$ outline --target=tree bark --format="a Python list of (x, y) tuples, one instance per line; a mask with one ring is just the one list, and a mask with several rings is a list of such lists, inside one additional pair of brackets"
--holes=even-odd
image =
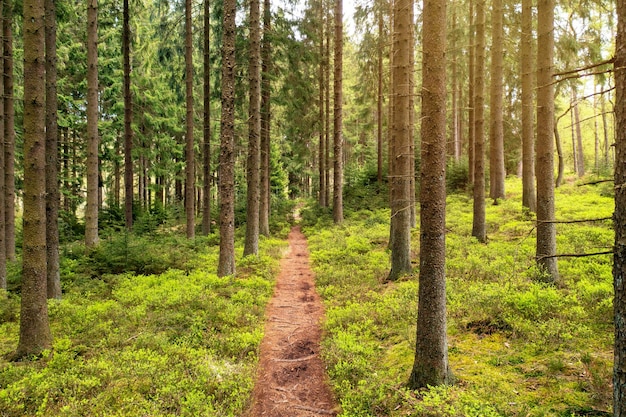
[(87, 98), (87, 204), (85, 214), (85, 243), (87, 248), (93, 248), (99, 243), (98, 230), (98, 211), (99, 201), (98, 179), (99, 165), (98, 161), (99, 155), (98, 116), (98, 57), (97, 53), (98, 31), (97, 17), (98, 9), (97, 0), (88, 0), (87, 11), (87, 81), (88, 85)]
[(343, 127), (342, 103), (343, 99), (342, 89), (343, 65), (343, 4), (342, 0), (335, 0), (335, 13), (334, 17), (335, 21), (334, 66), (334, 139), (334, 161), (333, 184), (333, 219), (335, 224), (343, 223), (343, 135), (342, 131)]
[[(5, 231), (5, 224), (2, 220), (0, 223), (0, 289), (7, 289), (6, 263), (7, 257), (6, 258)], [(4, 170), (5, 170), (4, 151), (4, 136), (3, 139), (0, 143), (0, 219), (4, 219), (5, 201), (6, 192), (4, 183), (5, 179)], [(4, 109), (4, 100), (0, 100), (0, 135), (4, 135), (5, 114)], [(0, 76), (0, 94), (4, 94), (4, 78)], [(7, 24), (3, 18), (3, 10), (0, 8), (0, 25)], [(3, 68), (3, 62), (4, 57), (0, 57), (0, 68)]]
[(235, 275), (234, 235), (234, 164), (235, 160), (234, 137), (234, 98), (235, 70), (235, 32), (236, 0), (225, 0), (223, 6), (222, 69), (222, 87), (221, 131), (219, 167), (220, 222), (220, 246), (218, 266), (218, 276)]
[(45, 118), (46, 132), (46, 170), (45, 174), (46, 180), (46, 231), (47, 263), (47, 298), (60, 299), (62, 295), (60, 277), (58, 216), (59, 208), (58, 155), (57, 90), (57, 72), (56, 65), (57, 61), (56, 42), (56, 5), (54, 0), (45, 0), (45, 26), (46, 70), (46, 114)]
[(382, 186), (383, 160), (383, 137), (382, 133), (383, 129), (383, 57), (384, 34), (383, 15), (382, 7), (379, 7), (378, 13), (378, 20), (377, 65), (377, 180), (379, 187)]
[(578, 103), (577, 97), (575, 97), (575, 101), (573, 105), (574, 123), (575, 132), (577, 145), (576, 147), (577, 155), (577, 172), (579, 177), (585, 176), (585, 166), (584, 157), (580, 119)]
[(490, 196), (496, 203), (498, 199), (505, 199), (505, 182), (504, 143), (503, 120), (503, 43), (503, 17), (502, 0), (493, 0), (492, 11), (492, 35), (491, 58), (490, 110)]
[(534, 122), (533, 111), (534, 107), (533, 98), (533, 68), (532, 51), (533, 47), (532, 16), (532, 0), (523, 0), (522, 5), (522, 20), (520, 54), (521, 62), (522, 94), (521, 98), (522, 112), (522, 180), (523, 186), (522, 205), (532, 212), (536, 212), (536, 194), (534, 180)]
[(325, 179), (325, 173), (326, 169), (325, 160), (325, 144), (324, 140), (325, 126), (324, 98), (325, 94), (324, 71), (324, 30), (325, 26), (324, 21), (325, 13), (324, 6), (324, 2), (321, 0), (317, 3), (319, 18), (319, 70), (318, 74), (319, 102), (318, 111), (319, 109), (319, 119), (318, 123), (319, 127), (318, 152), (319, 193), (318, 200), (320, 207), (326, 207), (327, 205), (325, 189), (327, 185)]
[(410, 380), (411, 389), (444, 384), (451, 382), (448, 360), (446, 314), (445, 257), (445, 222), (446, 200), (445, 175), (446, 155), (446, 61), (445, 57), (446, 41), (446, 0), (424, 0), (423, 16), (422, 103), (422, 137), (429, 139), (421, 141), (420, 210), (420, 249), (419, 298), (415, 358)]
[(537, 145), (536, 149), (537, 207), (537, 242), (536, 246), (537, 266), (550, 282), (556, 282), (558, 278), (558, 270), (556, 258), (552, 257), (545, 257), (556, 254), (556, 232), (555, 225), (549, 222), (554, 220), (555, 210), (554, 183), (554, 166), (553, 162), (554, 144), (553, 132), (554, 128), (554, 86), (552, 82), (554, 51), (554, 0), (538, 0), (537, 14), (538, 18), (537, 78)]
[(261, 58), (262, 62), (261, 75), (261, 125), (260, 152), (261, 156), (260, 167), (260, 198), (259, 221), (259, 233), (266, 236), (270, 235), (269, 223), (270, 211), (271, 207), (270, 200), (271, 193), (270, 184), (270, 167), (271, 115), (271, 110), (270, 101), (271, 93), (270, 74), (272, 65), (271, 58), (271, 17), (270, 0), (264, 0), (263, 31), (263, 36), (261, 48)]
[(615, 204), (614, 219), (615, 239), (613, 272), (614, 282), (614, 318), (615, 328), (614, 351), (613, 394), (614, 417), (626, 417), (626, 1), (618, 0), (616, 9), (618, 18), (614, 66), (616, 97), (614, 110), (615, 114), (616, 132), (615, 153), (616, 159), (614, 176), (615, 192)]
[(250, 34), (249, 45), (249, 104), (248, 131), (249, 135), (247, 169), (247, 201), (246, 234), (244, 245), (244, 255), (258, 255), (259, 235), (260, 180), (259, 176), (260, 156), (260, 146), (259, 142), (261, 129), (260, 120), (261, 79), (260, 74), (260, 0), (250, 0), (249, 27)]
[(411, 153), (412, 143), (409, 112), (413, 110), (410, 105), (412, 61), (410, 55), (412, 48), (414, 27), (408, 10), (413, 8), (413, 0), (396, 0), (394, 4), (393, 19), (393, 62), (392, 71), (393, 82), (392, 86), (393, 114), (391, 121), (390, 137), (392, 153), (389, 158), (394, 160), (390, 174), (391, 217), (390, 228), (391, 268), (388, 279), (395, 280), (403, 275), (411, 272), (410, 242), (411, 220), (411, 164), (413, 160)]
[(12, 1), (6, 0), (3, 5), (4, 9), (3, 42), (4, 48), (4, 111), (5, 115), (4, 138), (5, 143), (4, 150), (4, 157), (5, 207), (4, 211), (5, 227), (5, 238), (6, 254), (7, 260), (15, 261), (15, 170), (14, 166), (15, 160), (15, 128), (14, 123), (15, 119), (14, 104), (14, 75), (13, 52), (13, 37), (12, 30), (13, 14)]
[(130, 35), (129, 12), (129, 0), (123, 0), (123, 27), (122, 38), (123, 60), (123, 83), (124, 105), (124, 199), (125, 225), (128, 230), (132, 230), (133, 222), (133, 190), (134, 182), (132, 153), (133, 143), (132, 118), (132, 99), (130, 85), (131, 82), (130, 77), (131, 72), (130, 57)]
[(24, 140), (24, 160), (29, 162), (24, 165), (23, 257), (23, 266), (21, 296), (20, 333), (19, 342), (15, 356), (19, 358), (29, 355), (39, 355), (42, 350), (51, 347), (52, 338), (49, 326), (47, 304), (46, 238), (45, 163), (45, 59), (44, 19), (44, 0), (25, 0), (24, 5)]
[(328, 10), (326, 21), (326, 32), (325, 77), (325, 89), (327, 92), (325, 99), (325, 110), (326, 114), (325, 123), (325, 153), (326, 151), (325, 159), (326, 173), (325, 171), (326, 195), (325, 199), (329, 205), (330, 203), (331, 194), (330, 196), (331, 174), (330, 176), (331, 166), (330, 139), (331, 135), (330, 112), (331, 107), (330, 106), (330, 73), (331, 57), (330, 53), (331, 35), (331, 17), (330, 10)]
[(475, 172), (475, 95), (475, 89), (476, 57), (475, 33), (476, 29), (475, 12), (475, 0), (469, 0), (469, 43), (468, 47), (469, 51), (468, 62), (468, 142), (468, 160), (469, 170), (468, 175), (470, 184), (474, 184)]
[(479, 242), (486, 242), (485, 196), (484, 152), (484, 79), (485, 43), (485, 0), (476, 0), (476, 45), (475, 68), (475, 74), (474, 125), (474, 176), (473, 199), (473, 221), (472, 236), (476, 237)]
[(185, 200), (186, 222), (186, 237), (192, 239), (195, 235), (195, 163), (193, 122), (193, 60), (192, 27), (192, 0), (186, 0), (185, 5), (185, 73), (186, 97), (186, 148), (185, 157), (186, 161), (185, 168), (186, 179), (185, 184)]
[(211, 31), (210, 22), (210, 0), (204, 0), (204, 40), (203, 63), (204, 67), (203, 78), (204, 106), (203, 135), (203, 172), (202, 215), (202, 234), (206, 236), (211, 232), (211, 148), (211, 99), (210, 76), (211, 65), (210, 64), (210, 35)]

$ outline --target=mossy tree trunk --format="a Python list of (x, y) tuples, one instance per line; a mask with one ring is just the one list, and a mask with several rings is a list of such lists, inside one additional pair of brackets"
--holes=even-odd
[(60, 277), (59, 244), (59, 233), (58, 222), (60, 198), (58, 176), (58, 136), (57, 107), (57, 71), (56, 66), (57, 62), (56, 41), (56, 6), (54, 0), (45, 0), (45, 26), (46, 70), (46, 114), (45, 118), (46, 130), (46, 234), (47, 260), (47, 294), (48, 298), (60, 299), (62, 295)]
[(99, 238), (98, 234), (99, 180), (99, 160), (98, 113), (98, 59), (97, 50), (98, 28), (97, 19), (98, 5), (97, 0), (88, 0), (87, 9), (87, 124), (87, 202), (85, 214), (85, 243), (87, 248), (93, 248), (98, 244)]
[(23, 266), (21, 295), (20, 336), (16, 354), (18, 358), (30, 355), (38, 355), (42, 350), (51, 347), (52, 339), (48, 321), (47, 296), (45, 197), (46, 190), (45, 173), (45, 54), (44, 21), (44, 0), (25, 0), (24, 5), (24, 156), (24, 165)]
[(218, 266), (218, 276), (234, 275), (235, 271), (234, 236), (234, 165), (235, 161), (234, 136), (234, 103), (235, 65), (235, 32), (236, 0), (225, 0), (223, 6), (222, 67), (222, 89), (221, 130), (219, 166), (220, 223), (220, 246)]
[(539, 0), (537, 8), (538, 22), (537, 75), (537, 139), (536, 154), (537, 204), (537, 240), (536, 247), (537, 265), (549, 282), (556, 282), (558, 278), (558, 270), (556, 256), (556, 231), (555, 224), (550, 222), (554, 220), (555, 212), (554, 179), (554, 166), (553, 162), (554, 144), (553, 132), (554, 128), (554, 84), (552, 83), (554, 51), (554, 0)]
[(195, 162), (193, 122), (193, 55), (192, 32), (192, 0), (186, 0), (185, 5), (185, 74), (186, 96), (186, 123), (185, 172), (186, 176), (185, 187), (186, 237), (192, 239), (195, 235)]
[(395, 280), (401, 276), (411, 272), (410, 241), (411, 233), (411, 186), (412, 142), (410, 123), (412, 119), (408, 113), (414, 110), (410, 107), (412, 90), (411, 86), (412, 60), (411, 56), (414, 25), (408, 10), (413, 8), (413, 0), (396, 0), (394, 4), (393, 17), (393, 58), (392, 73), (393, 83), (391, 87), (393, 106), (393, 110), (390, 128), (391, 153), (389, 157), (392, 161), (390, 175), (390, 203), (391, 211), (390, 232), (391, 268), (388, 279)]
[(261, 93), (260, 58), (261, 49), (260, 40), (260, 0), (250, 0), (249, 23), (249, 77), (248, 138), (247, 179), (246, 235), (244, 245), (244, 255), (258, 255), (259, 235), (259, 212), (260, 184), (259, 177), (260, 155), (260, 105)]
[(498, 199), (505, 199), (505, 182), (504, 141), (503, 118), (503, 96), (504, 92), (503, 79), (504, 60), (503, 39), (504, 34), (503, 21), (503, 13), (502, 0), (493, 0), (492, 7), (492, 37), (491, 54), (490, 113), (490, 196), (496, 203)]
[(445, 175), (446, 155), (446, 61), (445, 57), (446, 41), (446, 0), (424, 0), (422, 79), (422, 125), (420, 191), (420, 252), (419, 297), (415, 359), (410, 379), (410, 386), (414, 389), (449, 383), (451, 378), (449, 373), (446, 327), (445, 253), (445, 222), (446, 200)]
[(520, 55), (521, 65), (521, 75), (522, 135), (522, 180), (523, 186), (522, 205), (532, 212), (536, 212), (536, 195), (534, 179), (534, 118), (533, 113), (534, 109), (533, 72), (533, 62), (532, 55), (533, 45), (532, 10), (532, 0), (522, 0), (522, 16)]

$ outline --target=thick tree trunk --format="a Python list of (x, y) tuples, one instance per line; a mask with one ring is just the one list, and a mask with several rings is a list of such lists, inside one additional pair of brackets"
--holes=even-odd
[(537, 148), (536, 167), (537, 189), (537, 243), (536, 247), (537, 265), (549, 282), (556, 282), (558, 278), (558, 270), (556, 257), (548, 257), (556, 254), (556, 230), (553, 222), (555, 214), (554, 178), (554, 166), (553, 162), (554, 144), (553, 132), (554, 128), (554, 86), (552, 82), (554, 49), (554, 0), (539, 0), (537, 9), (538, 21), (537, 79)]
[(3, 2), (4, 10), (3, 41), (4, 51), (4, 112), (5, 116), (4, 137), (5, 144), (4, 149), (4, 167), (5, 201), (4, 215), (5, 223), (5, 236), (6, 256), (9, 261), (15, 261), (15, 170), (14, 166), (15, 160), (15, 130), (14, 123), (15, 119), (14, 104), (14, 88), (13, 41), (12, 28), (13, 16), (12, 1), (6, 0)]
[(192, 17), (192, 0), (186, 0), (185, 7), (185, 74), (186, 96), (186, 148), (185, 157), (186, 161), (185, 168), (186, 179), (185, 184), (186, 237), (192, 239), (195, 235), (195, 162), (193, 122), (193, 70)]
[(342, 0), (335, 0), (335, 12), (334, 16), (335, 22), (334, 65), (334, 135), (334, 161), (333, 184), (333, 219), (335, 224), (343, 223), (343, 121), (342, 109), (343, 95), (342, 91), (343, 71), (343, 4)]
[(220, 222), (220, 249), (218, 267), (218, 276), (235, 275), (234, 235), (234, 164), (235, 160), (234, 137), (234, 99), (235, 71), (235, 32), (236, 0), (225, 0), (223, 6), (222, 71), (222, 87), (221, 131), (219, 167)]
[(614, 178), (615, 190), (615, 207), (614, 218), (615, 238), (613, 275), (614, 279), (614, 312), (615, 334), (614, 350), (613, 399), (615, 417), (626, 417), (626, 1), (618, 0), (617, 5), (618, 22), (614, 68), (616, 94), (615, 109), (616, 135), (615, 152), (616, 158)]
[(390, 173), (391, 217), (390, 228), (391, 268), (388, 279), (395, 280), (401, 276), (411, 272), (410, 241), (411, 233), (411, 164), (413, 160), (411, 153), (412, 143), (409, 112), (413, 110), (410, 105), (412, 61), (410, 54), (412, 50), (413, 34), (413, 24), (411, 14), (406, 11), (413, 8), (413, 0), (396, 0), (394, 4), (393, 21), (393, 62), (392, 71), (393, 83), (391, 87), (393, 104), (393, 116), (391, 120), (390, 139), (392, 143), (390, 158), (394, 160)]
[(533, 47), (532, 16), (532, 0), (522, 0), (522, 20), (520, 54), (521, 63), (522, 93), (521, 99), (522, 111), (522, 180), (523, 186), (522, 205), (532, 212), (536, 212), (536, 194), (534, 180), (534, 119), (533, 112), (534, 108), (533, 97), (533, 68), (532, 51)]
[(261, 156), (260, 167), (260, 198), (259, 221), (259, 233), (263, 235), (268, 236), (270, 232), (269, 226), (270, 208), (270, 153), (271, 113), (270, 102), (271, 86), (270, 82), (271, 60), (271, 17), (270, 0), (264, 0), (263, 31), (263, 36), (261, 48), (262, 71), (261, 78), (261, 125), (260, 152)]
[(123, 60), (123, 82), (124, 104), (124, 197), (125, 225), (128, 230), (132, 230), (133, 220), (133, 167), (132, 152), (133, 142), (132, 119), (132, 99), (130, 87), (130, 75), (131, 71), (130, 58), (130, 35), (129, 12), (129, 0), (123, 0), (123, 27), (122, 38)]
[(420, 249), (419, 297), (415, 359), (410, 379), (410, 385), (412, 389), (444, 384), (451, 382), (448, 360), (446, 316), (445, 263), (445, 222), (446, 200), (445, 176), (446, 154), (446, 63), (445, 55), (446, 43), (446, 0), (424, 0), (423, 18), (422, 101), (422, 136), (430, 139), (421, 141), (420, 210)]
[(98, 5), (97, 0), (88, 0), (87, 11), (87, 81), (88, 85), (87, 92), (87, 202), (85, 214), (85, 243), (87, 248), (93, 248), (99, 243), (98, 230), (98, 214), (99, 196), (98, 181), (99, 164), (98, 107), (98, 57), (97, 52), (98, 28), (97, 19)]
[(492, 11), (492, 22), (493, 30), (491, 52), (490, 115), (490, 196), (496, 203), (498, 199), (505, 199), (505, 182), (504, 143), (503, 120), (503, 43), (503, 17), (502, 0), (493, 0)]
[(48, 298), (60, 299), (62, 295), (60, 277), (58, 216), (59, 208), (58, 157), (57, 91), (57, 74), (56, 65), (57, 61), (56, 42), (56, 6), (54, 0), (45, 0), (46, 85), (46, 115), (45, 119), (46, 129), (46, 219), (47, 261), (47, 294)]
[(44, 0), (26, 0), (24, 5), (24, 159), (29, 162), (24, 165), (23, 260), (20, 324), (20, 336), (16, 354), (17, 359), (29, 355), (38, 355), (43, 350), (51, 346), (52, 339), (49, 326), (47, 304), (46, 238), (45, 165), (45, 50), (44, 29)]
[(485, 196), (484, 150), (484, 86), (485, 36), (485, 0), (476, 0), (476, 43), (475, 72), (474, 127), (474, 177), (473, 200), (473, 221), (472, 236), (476, 237), (479, 242), (486, 242)]
[(247, 169), (247, 200), (246, 233), (244, 245), (244, 255), (258, 255), (259, 235), (259, 212), (260, 184), (259, 177), (260, 155), (260, 146), (259, 142), (261, 129), (260, 118), (261, 79), (260, 74), (260, 4), (259, 0), (250, 0), (249, 28), (250, 32), (249, 47), (249, 104), (248, 131), (249, 135)]
[(211, 165), (211, 103), (210, 72), (211, 68), (210, 61), (210, 34), (211, 30), (210, 23), (210, 0), (204, 0), (204, 40), (203, 63), (204, 67), (203, 76), (204, 108), (203, 133), (203, 181), (202, 204), (202, 234), (206, 236), (211, 232)]
[[(5, 233), (5, 226), (4, 222), (0, 222), (0, 289), (7, 289), (6, 262), (7, 258), (6, 256)], [(4, 155), (4, 140), (0, 145), (0, 219), (4, 219), (5, 215), (4, 211), (5, 209), (5, 177), (4, 172), (5, 168)], [(0, 130), (1, 134), (4, 134), (5, 115), (4, 108), (4, 101), (0, 99)], [(0, 76), (0, 94), (4, 94), (4, 78)], [(0, 26), (6, 24), (3, 18), (3, 10), (0, 8)], [(0, 68), (4, 67), (2, 61), (3, 61), (4, 57), (0, 57)]]

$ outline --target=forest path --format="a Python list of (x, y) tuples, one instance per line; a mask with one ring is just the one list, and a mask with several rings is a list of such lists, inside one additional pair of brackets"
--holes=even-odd
[(325, 368), (319, 355), (321, 332), (320, 321), (324, 314), (322, 302), (315, 289), (314, 275), (310, 268), (307, 242), (298, 225), (289, 232), (289, 251), (282, 259), (274, 293), (266, 311), (267, 321), (265, 329), (265, 335), (260, 347), (260, 360), (253, 394), (252, 407), (247, 413), (247, 417), (304, 417), (325, 415), (334, 417), (339, 413), (327, 380)]

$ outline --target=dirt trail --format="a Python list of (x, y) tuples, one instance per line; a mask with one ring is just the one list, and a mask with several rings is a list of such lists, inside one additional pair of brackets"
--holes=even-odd
[(285, 417), (336, 416), (339, 410), (328, 385), (324, 366), (319, 355), (321, 334), (320, 321), (323, 315), (323, 305), (315, 289), (314, 276), (309, 265), (309, 254), (306, 239), (297, 225), (289, 234), (289, 251), (281, 261), (281, 269), (277, 281), (275, 291), (266, 311), (268, 319), (265, 330), (265, 335), (260, 348), (260, 361), (253, 396), (253, 405), (246, 415), (250, 417)]

